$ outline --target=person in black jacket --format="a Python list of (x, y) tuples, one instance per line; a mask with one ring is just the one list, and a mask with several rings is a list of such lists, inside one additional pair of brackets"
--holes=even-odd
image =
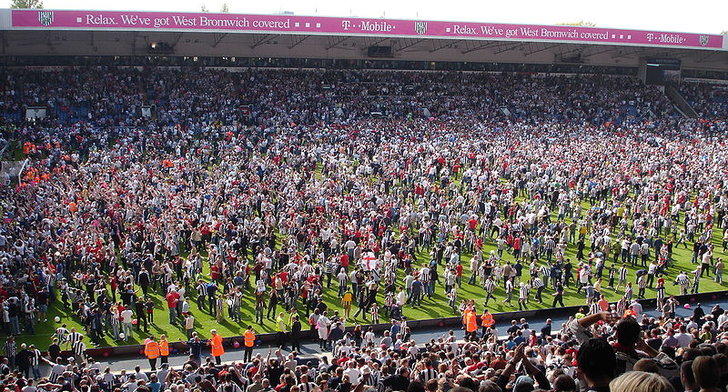
[(552, 329), (552, 320), (547, 318), (545, 326), (541, 329), (541, 340), (542, 344), (545, 343), (548, 337), (551, 337)]
[(148, 290), (151, 283), (151, 280), (149, 274), (146, 269), (144, 269), (139, 273), (138, 278), (138, 283), (141, 288), (143, 293), (145, 297), (148, 295)]
[(399, 369), (398, 374), (392, 375), (385, 378), (382, 382), (383, 386), (390, 388), (393, 391), (406, 391), (408, 387), (410, 382), (409, 375), (409, 368), (404, 366)]
[(30, 378), (30, 372), (31, 364), (30, 360), (33, 353), (27, 349), (25, 342), (21, 346), (21, 350), (17, 353), (15, 357), (16, 365), (20, 371), (24, 374), (26, 378)]
[(201, 351), (203, 346), (206, 346), (206, 343), (199, 338), (197, 332), (193, 332), (192, 337), (187, 343), (189, 350), (190, 357), (194, 358), (194, 359), (199, 365), (201, 361)]
[(143, 322), (144, 325), (144, 331), (148, 333), (148, 324), (146, 308), (146, 304), (144, 300), (139, 300), (134, 303), (135, 307), (135, 311), (137, 318), (137, 330), (140, 331)]
[(333, 347), (333, 344), (344, 337), (344, 332), (342, 328), (341, 329), (341, 324), (342, 323), (338, 322), (331, 327), (328, 338), (329, 343), (329, 347)]
[(290, 334), (291, 344), (291, 351), (300, 351), (300, 347), (301, 333), (302, 326), (298, 316), (294, 316), (292, 320), (291, 330)]
[(103, 336), (103, 332), (102, 315), (99, 308), (95, 307), (90, 317), (90, 333), (91, 339), (94, 344), (100, 344), (101, 337)]
[(61, 353), (61, 349), (59, 344), (58, 343), (58, 338), (54, 337), (51, 344), (48, 348), (48, 356), (53, 359), (60, 357)]

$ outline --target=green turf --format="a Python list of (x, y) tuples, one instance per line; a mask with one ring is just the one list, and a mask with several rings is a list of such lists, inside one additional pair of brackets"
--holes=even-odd
[[(206, 312), (197, 311), (196, 293), (192, 287), (189, 293), (191, 308), (196, 318), (195, 330), (203, 336), (209, 336), (209, 330), (215, 328), (224, 336), (241, 336), (245, 327), (254, 321), (254, 300), (250, 291), (245, 294), (242, 308), (243, 320), (239, 323), (232, 321), (226, 316), (220, 323)], [(42, 348), (46, 348), (55, 329), (62, 323), (83, 331), (78, 319), (69, 316), (69, 311), (52, 305), (47, 322), (37, 323), (35, 336), (21, 335), (18, 342), (34, 343)], [(420, 306), (416, 308), (406, 305), (403, 314), (410, 319), (424, 319), (456, 316), (448, 306), (442, 284), (437, 284), (435, 294), (431, 299), (425, 298)], [(151, 326), (150, 332), (156, 336), (165, 333), (170, 341), (184, 340), (184, 329), (169, 324), (165, 300), (156, 292), (152, 297), (156, 305), (154, 316), (156, 323)], [(689, 243), (687, 250), (682, 246), (674, 248), (673, 256), (674, 266), (668, 272), (666, 287), (667, 295), (679, 294), (679, 287), (671, 284), (679, 268), (691, 272), (695, 267), (690, 263), (693, 243)], [(458, 300), (474, 298), (481, 309), (484, 290), (478, 285), (470, 285), (466, 283), (470, 275), (469, 264), (471, 254), (463, 254), (461, 259), (464, 269), (462, 286), (458, 293)], [(503, 304), (504, 292), (500, 286), (495, 293), (497, 301), (490, 301), (489, 308), (494, 313), (519, 310), (515, 300), (510, 304)], [(324, 291), (324, 301), (333, 310), (341, 310), (340, 299), (338, 295), (336, 282), (333, 278), (331, 289)], [(583, 294), (577, 294), (573, 285), (565, 290), (564, 301), (566, 306), (582, 305), (586, 302)], [(719, 285), (710, 278), (702, 278), (700, 284), (700, 292), (709, 292), (725, 290), (727, 285)], [(544, 291), (544, 305), (539, 304), (531, 298), (528, 309), (536, 309), (550, 307), (552, 299), (552, 286)], [(623, 287), (618, 292), (607, 288), (606, 278), (603, 282), (602, 292), (610, 302), (616, 301), (623, 295)], [(134, 337), (125, 343), (115, 343), (107, 336), (101, 345), (108, 346), (140, 343), (146, 335), (137, 334), (136, 327)], [(716, 230), (713, 240), (714, 246), (714, 258), (725, 257), (726, 253), (721, 250), (721, 230)], [(262, 325), (254, 325), (257, 332), (274, 332), (274, 320), (266, 319)], [(576, 244), (570, 243), (567, 248), (566, 257), (571, 259), (576, 276)], [(421, 264), (429, 261), (428, 249), (421, 249), (417, 255), (417, 263)], [(637, 294), (634, 271), (639, 268), (630, 267), (628, 281), (633, 282), (635, 296)], [(493, 241), (487, 238), (484, 248), (484, 254), (496, 249)], [(656, 290), (647, 288), (646, 298), (654, 298)], [(365, 322), (361, 316), (352, 320), (348, 320), (348, 324)], [(589, 253), (590, 245), (587, 235), (585, 255)], [(308, 316), (301, 314), (305, 330)], [(513, 260), (513, 256), (503, 253), (504, 260)], [(61, 323), (56, 323), (52, 320), (56, 316), (61, 316)], [(380, 289), (379, 304), (383, 304), (383, 297)], [(208, 275), (209, 269), (205, 264), (204, 274)], [(403, 275), (401, 268), (397, 274), (401, 279)], [(528, 276), (526, 263), (523, 276)], [(320, 177), (322, 173), (318, 169), (315, 176)], [(584, 201), (585, 212), (590, 205)], [(385, 318), (381, 317), (379, 322), (387, 322)], [(612, 255), (606, 265), (610, 266)], [(442, 266), (439, 270), (442, 281)], [(354, 305), (351, 314), (357, 309)], [(608, 275), (606, 267), (604, 277)], [(516, 290), (513, 298), (517, 298)], [(284, 239), (279, 237), (279, 243)], [(305, 308), (299, 304), (299, 309)], [(279, 306), (278, 311), (284, 310)]]

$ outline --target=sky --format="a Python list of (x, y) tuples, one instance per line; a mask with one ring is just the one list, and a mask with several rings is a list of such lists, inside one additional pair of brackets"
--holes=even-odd
[(358, 1), (338, 0), (270, 0), (266, 1), (202, 0), (130, 0), (120, 1), (98, 0), (44, 0), (44, 8), (50, 9), (115, 10), (150, 11), (176, 11), (199, 12), (204, 4), (211, 12), (219, 12), (223, 3), (227, 3), (231, 13), (254, 14), (272, 14), (287, 11), (299, 15), (337, 16), (341, 17), (354, 16), (369, 18), (411, 19), (476, 22), (530, 24), (542, 24), (546, 25), (584, 21), (592, 22), (600, 27), (717, 34), (728, 30), (728, 0), (691, 0), (687, 1), (669, 0), (487, 0), (367, 0)]

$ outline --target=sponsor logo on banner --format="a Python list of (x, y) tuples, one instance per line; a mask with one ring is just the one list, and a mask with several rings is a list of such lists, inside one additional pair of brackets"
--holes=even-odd
[(708, 44), (709, 40), (709, 36), (705, 35), (700, 35), (699, 40), (701, 46), (705, 46)]
[(422, 35), (426, 34), (428, 26), (427, 27), (427, 22), (423, 21), (415, 21), (414, 24), (414, 28), (416, 33), (420, 35)]
[(38, 19), (40, 23), (44, 26), (48, 26), (52, 24), (54, 20), (54, 12), (52, 11), (39, 11), (38, 14)]

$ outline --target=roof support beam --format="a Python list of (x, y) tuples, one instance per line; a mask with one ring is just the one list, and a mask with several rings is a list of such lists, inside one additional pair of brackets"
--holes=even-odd
[(296, 39), (296, 37), (291, 37), (292, 39), (292, 43), (288, 48), (289, 50), (294, 48), (302, 43), (311, 36), (309, 35), (305, 36), (304, 36), (299, 39)]
[(577, 52), (581, 52), (585, 49), (584, 48), (583, 46), (578, 46), (573, 49), (565, 51), (559, 53), (560, 56), (562, 56), (573, 53)]
[(409, 43), (398, 48), (397, 47), (397, 51), (403, 51), (420, 43), (426, 41), (425, 39), (416, 39), (418, 40), (413, 40)]
[[(215, 48), (222, 40), (224, 38), (227, 36), (227, 33), (214, 33), (213, 36), (213, 41), (212, 48)], [(179, 39), (180, 38), (177, 38), (177, 42)], [(181, 37), (181, 32), (180, 35)]]
[(606, 49), (599, 51), (592, 52), (582, 56), (582, 57), (586, 57), (584, 58), (595, 56), (601, 54), (612, 52), (615, 49), (611, 48), (610, 49)]
[(545, 47), (542, 47), (544, 48), (534, 50), (524, 53), (524, 56), (528, 57), (536, 53), (538, 53), (555, 48), (559, 45), (549, 45)]
[(641, 51), (638, 49), (634, 49), (636, 50), (627, 50), (621, 51), (612, 56), (612, 59), (615, 59), (625, 57), (636, 54), (637, 54)]
[(500, 45), (500, 42), (491, 42), (489, 43), (473, 47), (461, 52), (462, 54), (466, 54), (480, 50), (489, 48), (494, 47)]
[(709, 53), (697, 60), (696, 61), (697, 63), (701, 63), (706, 62), (707, 59), (719, 53), (718, 51), (714, 51), (710, 53)]
[(460, 42), (462, 42), (462, 40), (457, 40), (453, 41), (449, 41), (449, 43), (443, 44), (439, 46), (435, 47), (434, 46), (432, 50), (430, 50), (430, 53), (433, 53), (445, 48), (450, 48), (454, 45)]
[(526, 44), (519, 44), (509, 47), (504, 48), (506, 49), (502, 49), (493, 53), (495, 55), (502, 53), (519, 49), (525, 45)]
[(270, 41), (280, 35), (270, 35), (266, 34), (259, 40), (251, 46), (251, 49), (254, 49), (263, 44)]
[(377, 46), (391, 39), (392, 38), (385, 38), (378, 40), (372, 44), (369, 44), (369, 46)]
[(327, 51), (337, 46), (351, 38), (353, 37), (344, 37), (342, 38), (337, 40), (333, 43), (324, 49), (327, 50)]

